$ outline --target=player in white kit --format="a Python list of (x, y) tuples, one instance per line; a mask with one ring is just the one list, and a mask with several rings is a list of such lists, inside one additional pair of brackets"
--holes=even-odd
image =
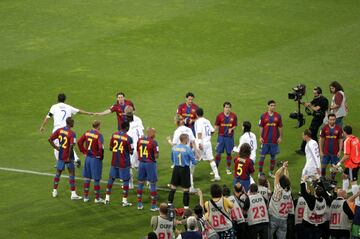
[[(130, 127), (127, 133), (132, 139), (133, 141), (133, 148), (136, 149), (137, 145), (138, 139), (144, 136), (144, 127), (141, 119), (137, 116), (133, 114), (134, 111), (132, 106), (126, 106), (124, 110), (128, 121), (129, 121)], [(130, 157), (131, 165), (131, 169), (130, 174), (131, 172), (131, 177), (129, 183), (129, 189), (133, 189), (134, 187), (133, 180), (134, 176), (134, 170), (137, 170), (139, 163), (138, 157), (137, 150), (134, 150), (133, 154)]]
[[(53, 118), (54, 124), (52, 132), (54, 132), (58, 129), (66, 126), (66, 119), (78, 113), (80, 114), (93, 115), (93, 113), (81, 110), (82, 109), (75, 108), (67, 104), (65, 104), (66, 96), (65, 94), (61, 93), (58, 96), (58, 103), (51, 106), (49, 112), (45, 117), (42, 123), (40, 129), (41, 134), (45, 131), (45, 127), (48, 122), (50, 118)], [(75, 162), (79, 167), (81, 163), (81, 162), (75, 151), (74, 152), (74, 158)], [(58, 151), (54, 149), (54, 151), (55, 159), (58, 160)], [(59, 146), (59, 143), (57, 139), (54, 142), (56, 146)]]
[[(240, 138), (239, 141), (239, 145), (234, 147), (233, 150), (234, 152), (239, 153), (240, 149), (240, 148), (244, 143), (248, 143), (250, 145), (251, 149), (250, 159), (251, 159), (254, 165), (255, 165), (256, 155), (257, 146), (257, 142), (256, 135), (252, 132), (251, 131), (251, 123), (248, 121), (244, 121), (243, 124), (242, 129), (243, 127), (243, 134)], [(251, 175), (250, 178), (250, 184), (255, 183), (255, 182)]]
[(312, 135), (310, 130), (306, 129), (303, 134), (303, 139), (307, 142), (306, 145), (305, 150), (306, 162), (304, 167), (302, 171), (302, 177), (306, 176), (309, 179), (315, 180), (319, 178), (320, 176), (320, 171), (321, 165), (319, 147), (316, 141), (312, 139)]
[(245, 144), (243, 143), (248, 143), (251, 147), (251, 153), (250, 158), (253, 162), (255, 165), (256, 156), (257, 144), (256, 135), (252, 132), (251, 131), (251, 123), (248, 121), (244, 121), (243, 124), (243, 134), (240, 138), (239, 141), (239, 145), (234, 147), (233, 151), (238, 153), (240, 149), (241, 145)]
[(196, 140), (195, 138), (196, 147), (199, 149), (200, 158), (205, 161), (208, 161), (210, 164), (210, 166), (215, 177), (210, 181), (220, 181), (220, 178), (216, 164), (214, 160), (214, 159), (211, 142), (211, 136), (214, 132), (215, 131), (209, 120), (203, 117), (204, 112), (202, 108), (197, 108), (196, 112), (197, 116), (194, 126)]

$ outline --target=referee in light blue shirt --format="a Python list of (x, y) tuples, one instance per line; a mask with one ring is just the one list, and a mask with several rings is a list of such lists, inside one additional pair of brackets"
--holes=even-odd
[(180, 134), (180, 141), (181, 143), (177, 145), (172, 148), (172, 162), (174, 166), (171, 181), (171, 189), (168, 198), (169, 204), (173, 204), (174, 197), (176, 190), (177, 186), (181, 186), (183, 189), (183, 199), (184, 209), (189, 208), (189, 189), (191, 185), (190, 180), (190, 167), (189, 169), (190, 161), (194, 166), (199, 162), (195, 158), (194, 154), (190, 147), (187, 145), (189, 138), (187, 134)]

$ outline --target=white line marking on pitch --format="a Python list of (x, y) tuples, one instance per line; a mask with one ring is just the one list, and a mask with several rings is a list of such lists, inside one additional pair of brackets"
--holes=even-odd
[[(46, 176), (54, 177), (54, 173), (36, 172), (38, 171), (25, 170), (21, 169), (11, 168), (0, 167), (0, 170), (4, 171), (20, 173), (33, 174), (35, 175)], [(171, 191), (167, 188), (165, 188), (157, 187), (158, 190), (163, 191)], [(76, 180), (79, 180), (84, 181), (84, 179), (80, 177), (76, 177)], [(62, 178), (69, 178), (69, 176), (67, 175), (61, 175)], [(99, 182), (106, 184), (107, 184), (107, 181), (103, 180), (102, 180)], [(122, 184), (118, 182), (114, 182), (115, 185), (122, 185)], [(182, 192), (177, 190), (177, 193), (181, 193)], [(137, 188), (137, 185), (135, 185), (133, 186)], [(202, 195), (206, 196), (208, 195), (204, 194)]]

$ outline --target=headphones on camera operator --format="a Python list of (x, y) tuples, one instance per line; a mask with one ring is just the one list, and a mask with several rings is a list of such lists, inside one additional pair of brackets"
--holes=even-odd
[[(314, 115), (312, 116), (318, 116), (324, 113), (320, 111), (315, 111), (311, 109), (311, 106), (307, 106), (309, 107), (305, 107), (305, 111), (308, 116)], [(317, 97), (320, 97), (322, 93), (322, 91), (321, 87), (318, 86), (314, 88), (314, 92), (315, 90), (319, 96)], [(303, 104), (306, 102), (300, 102)]]

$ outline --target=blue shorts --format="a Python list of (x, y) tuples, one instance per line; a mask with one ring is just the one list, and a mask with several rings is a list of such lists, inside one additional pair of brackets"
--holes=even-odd
[(339, 161), (339, 157), (338, 159), (337, 155), (324, 155), (322, 159), (322, 162), (320, 163), (325, 164), (331, 164), (336, 165)]
[(244, 189), (246, 193), (247, 192), (248, 192), (250, 185), (250, 179), (246, 180), (243, 180), (238, 177), (237, 177), (233, 179), (234, 186), (237, 185), (235, 184), (239, 182)]
[(234, 139), (235, 138), (231, 137), (218, 136), (217, 142), (216, 149), (217, 154), (220, 154), (224, 152), (225, 149), (226, 151), (226, 153), (230, 156), (234, 146)]
[(157, 181), (157, 165), (156, 163), (146, 162), (140, 162), (138, 170), (138, 180), (141, 181), (148, 181), (152, 183), (158, 182)]
[(102, 160), (100, 160), (100, 159), (87, 156), (85, 159), (85, 161), (83, 170), (82, 174), (84, 178), (88, 178), (96, 180), (100, 180), (102, 175)]
[(62, 160), (57, 160), (57, 164), (56, 166), (57, 170), (62, 171), (65, 169), (65, 165), (69, 170), (75, 170), (75, 168), (74, 161), (69, 161), (71, 162), (66, 163)]
[(279, 145), (277, 144), (263, 144), (261, 150), (261, 155), (267, 155), (265, 154), (275, 155), (280, 153)]
[(117, 168), (111, 165), (110, 172), (109, 176), (113, 178), (118, 178), (124, 181), (129, 181), (130, 179), (130, 167), (122, 168)]

